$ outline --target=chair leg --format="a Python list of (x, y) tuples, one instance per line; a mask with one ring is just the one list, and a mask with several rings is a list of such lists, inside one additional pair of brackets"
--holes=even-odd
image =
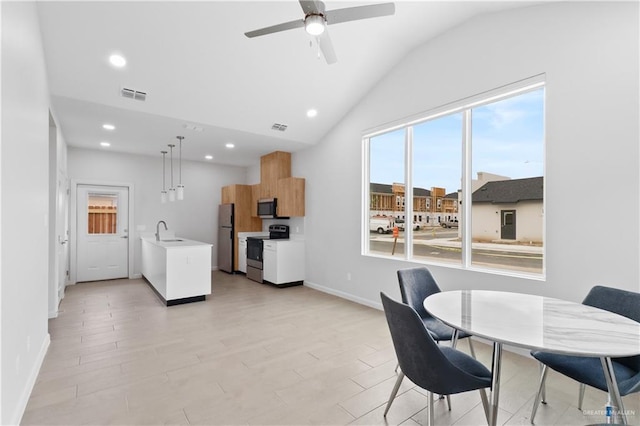
[[(546, 379), (545, 377), (545, 381), (541, 383), (542, 387), (541, 401), (539, 401), (543, 404), (547, 404), (546, 397)], [(539, 362), (539, 367), (541, 378), (542, 381), (542, 375), (544, 371), (545, 365)]]
[(539, 389), (535, 398), (530, 420), (531, 424), (534, 424), (534, 420), (539, 404), (542, 402), (545, 385), (546, 378), (548, 371), (547, 365), (543, 365), (542, 370)]
[(487, 396), (486, 391), (483, 387), (482, 389), (479, 389), (483, 406), (488, 425), (490, 422), (490, 418), (489, 405)]
[[(449, 409), (449, 412), (451, 409), (451, 405), (449, 396), (448, 395), (446, 396)], [(438, 399), (444, 399), (445, 397), (445, 395), (438, 395)], [(452, 347), (455, 347), (455, 343), (453, 339), (452, 340)], [(437, 344), (440, 344), (440, 341), (436, 341)], [(455, 330), (454, 332), (454, 337), (455, 335)]]
[(391, 393), (383, 416), (386, 417), (387, 413), (388, 412), (393, 401), (398, 391), (404, 377), (404, 372), (400, 371), (397, 379), (393, 389)]
[(585, 391), (586, 386), (584, 383), (580, 383), (579, 394), (578, 408), (581, 412), (582, 411), (582, 407)]
[(468, 337), (467, 339), (471, 356), (475, 359), (477, 359), (476, 356), (475, 351), (473, 346), (471, 337)]
[(430, 391), (428, 391), (428, 405), (427, 422), (427, 426), (435, 425), (434, 412), (434, 408), (433, 393)]

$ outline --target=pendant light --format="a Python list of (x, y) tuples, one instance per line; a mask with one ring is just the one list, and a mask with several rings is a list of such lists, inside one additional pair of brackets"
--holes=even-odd
[(167, 201), (167, 193), (165, 185), (165, 174), (166, 176), (165, 169), (165, 163), (167, 151), (161, 151), (163, 158), (163, 178), (162, 176), (163, 185), (161, 193), (161, 203), (166, 203)]
[(179, 181), (176, 190), (176, 195), (178, 200), (183, 200), (184, 198), (184, 185), (182, 185), (181, 176), (182, 154), (182, 144), (184, 137), (185, 136), (177, 136), (177, 139), (179, 139)]
[(169, 189), (169, 201), (173, 203), (176, 199), (176, 190), (174, 186), (173, 185), (173, 148), (176, 146), (173, 144), (167, 144), (170, 148), (170, 181), (171, 185)]

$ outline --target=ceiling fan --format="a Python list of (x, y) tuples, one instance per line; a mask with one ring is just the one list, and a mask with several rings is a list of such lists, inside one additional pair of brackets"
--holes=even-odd
[(324, 56), (327, 63), (332, 64), (336, 62), (337, 58), (329, 35), (326, 26), (329, 25), (351, 21), (390, 15), (395, 14), (395, 7), (394, 3), (384, 3), (331, 10), (327, 11), (323, 2), (318, 0), (298, 0), (305, 15), (304, 18), (275, 25), (244, 33), (246, 37), (251, 38), (292, 29), (304, 27), (307, 33), (313, 36), (317, 37), (318, 45)]

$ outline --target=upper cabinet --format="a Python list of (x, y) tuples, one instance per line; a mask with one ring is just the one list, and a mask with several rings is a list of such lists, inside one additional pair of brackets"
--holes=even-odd
[(252, 186), (248, 185), (234, 184), (228, 186), (222, 187), (221, 200), (222, 204), (232, 203), (235, 204), (235, 223), (236, 231), (258, 231), (262, 229), (261, 219), (252, 217), (251, 213), (252, 207), (256, 207), (252, 202)]
[[(305, 180), (302, 178), (291, 177), (291, 154), (287, 152), (276, 151), (269, 154), (262, 156), (260, 165), (261, 183), (253, 186), (253, 194), (259, 194), (259, 198), (277, 198), (277, 212), (278, 216), (287, 217), (300, 217), (305, 215)], [(257, 215), (257, 209), (253, 214)]]
[(289, 177), (279, 179), (277, 183), (277, 212), (279, 216), (290, 217), (300, 217), (305, 216), (305, 178)]
[(260, 188), (260, 198), (274, 198), (278, 197), (277, 191), (279, 179), (291, 177), (291, 154), (287, 152), (276, 151), (261, 157), (260, 168), (261, 179)]

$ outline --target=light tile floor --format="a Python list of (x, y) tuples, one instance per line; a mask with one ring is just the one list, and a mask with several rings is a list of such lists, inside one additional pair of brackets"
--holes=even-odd
[[(297, 425), (390, 424), (421, 425), (426, 423), (426, 393), (406, 379), (386, 419), (381, 415), (395, 380), (395, 356), (383, 312), (301, 286), (281, 289), (248, 281), (244, 276), (213, 272), (213, 295), (203, 302), (165, 308), (144, 280), (118, 280), (80, 284), (68, 287), (57, 318), (49, 321), (51, 344), (21, 423), (25, 425), (55, 424), (70, 425), (140, 425), (185, 424), (208, 425)], [(537, 425), (582, 425), (602, 422), (606, 394), (588, 387), (584, 405), (586, 416), (577, 409), (578, 384), (552, 371), (548, 376), (547, 403), (537, 413)], [(503, 366), (499, 424), (527, 425), (538, 378), (537, 362), (505, 351)], [(451, 396), (453, 409), (448, 411), (443, 399), (436, 402), (437, 425), (486, 425), (478, 392)], [(631, 425), (640, 423), (640, 399), (637, 394), (624, 398)], [(489, 366), (492, 348), (478, 341), (475, 345), (479, 359)], [(458, 347), (467, 352), (468, 346), (463, 340)]]

